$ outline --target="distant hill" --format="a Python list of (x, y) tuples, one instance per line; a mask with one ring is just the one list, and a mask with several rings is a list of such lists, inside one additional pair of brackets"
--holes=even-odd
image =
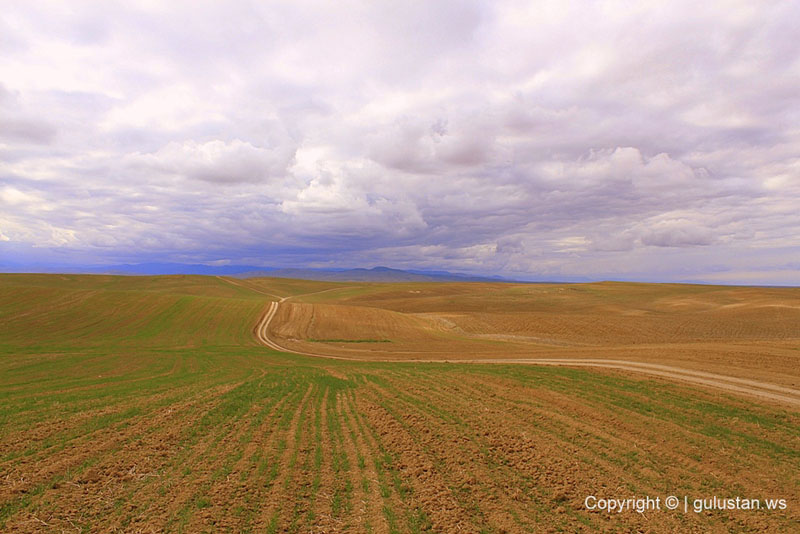
[(179, 274), (194, 275), (209, 275), (230, 276), (245, 272), (256, 270), (268, 271), (272, 269), (252, 266), (232, 265), (222, 265), (218, 266), (197, 264), (161, 263), (145, 263), (143, 264), (126, 264), (94, 268), (85, 272), (96, 272), (104, 274), (151, 275), (175, 275)]
[(236, 265), (222, 265), (218, 266), (198, 264), (166, 263), (152, 263), (105, 265), (44, 264), (17, 264), (5, 261), (0, 263), (0, 272), (13, 273), (42, 273), (136, 275), (230, 275), (257, 270), (268, 271), (272, 268), (266, 268), (254, 266)]
[(148, 275), (192, 275), (229, 276), (239, 278), (271, 277), (280, 278), (291, 278), (322, 281), (372, 282), (450, 282), (454, 281), (467, 282), (510, 282), (515, 280), (498, 277), (483, 277), (445, 271), (403, 270), (380, 266), (372, 268), (338, 269), (280, 268), (239, 265), (213, 265), (170, 263), (143, 263), (141, 264), (125, 264), (101, 266), (81, 266), (67, 265), (33, 266), (0, 265), (0, 272), (35, 272), (77, 274)]
[(449, 281), (490, 282), (506, 282), (510, 280), (499, 277), (480, 277), (443, 271), (408, 271), (379, 266), (370, 269), (360, 268), (344, 270), (304, 269), (286, 269), (260, 270), (232, 275), (239, 278), (267, 277), (286, 278), (292, 278), (323, 281), (374, 282), (444, 282)]

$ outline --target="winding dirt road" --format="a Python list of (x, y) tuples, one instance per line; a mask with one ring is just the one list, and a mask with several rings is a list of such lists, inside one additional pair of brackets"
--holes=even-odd
[[(387, 359), (372, 359), (372, 361), (391, 361), (415, 363), (441, 363), (498, 364), (514, 364), (604, 368), (631, 372), (721, 389), (730, 392), (773, 401), (800, 407), (800, 391), (764, 382), (657, 364), (613, 359), (523, 359), (519, 358), (507, 359), (451, 359), (443, 360), (421, 359)], [(269, 337), (268, 329), (278, 310), (279, 304), (291, 298), (306, 295), (296, 295), (292, 297), (282, 297), (278, 302), (271, 302), (255, 330), (257, 340), (263, 345), (278, 351), (334, 360), (357, 361), (366, 361), (360, 359), (314, 353), (285, 348)]]

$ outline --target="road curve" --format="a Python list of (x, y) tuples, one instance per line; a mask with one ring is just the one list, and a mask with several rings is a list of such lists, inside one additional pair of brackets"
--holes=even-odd
[[(720, 389), (725, 391), (778, 402), (800, 408), (800, 391), (794, 389), (758, 381), (657, 364), (611, 359), (534, 359), (514, 358), (512, 359), (452, 359), (442, 360), (420, 359), (384, 359), (371, 361), (389, 361), (413, 363), (458, 363), (481, 364), (515, 364), (603, 368), (627, 371)], [(368, 360), (321, 354), (295, 350), (284, 347), (269, 337), (268, 329), (278, 310), (279, 304), (293, 297), (284, 297), (276, 302), (271, 302), (258, 324), (255, 331), (257, 340), (262, 344), (277, 351), (333, 360), (356, 361), (368, 361)]]

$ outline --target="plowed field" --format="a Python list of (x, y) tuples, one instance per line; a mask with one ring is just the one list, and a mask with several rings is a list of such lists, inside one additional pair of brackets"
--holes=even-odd
[[(373, 296), (388, 289), (294, 281), (233, 281), (200, 277), (140, 278), (2, 275), (0, 285), (0, 528), (1, 532), (498, 532), (797, 532), (800, 527), (800, 412), (788, 405), (622, 370), (497, 364), (372, 362), (328, 360), (284, 353), (258, 345), (254, 332), (270, 302), (288, 297), (278, 308), (297, 314), (295, 323), (276, 320), (273, 332), (284, 332), (318, 312), (311, 304), (347, 307), (339, 316), (355, 321), (359, 316), (339, 299)], [(423, 314), (461, 313), (457, 299), (447, 306), (427, 305), (413, 312), (410, 300), (401, 305), (366, 306), (373, 325), (349, 339), (347, 328), (326, 330), (306, 321), (308, 336), (294, 343), (337, 350), (405, 346), (421, 350), (406, 333), (430, 324)], [(585, 498), (592, 495), (602, 498), (656, 497), (786, 499), (786, 510), (676, 510), (612, 513), (586, 509)], [(795, 315), (786, 315), (770, 327), (742, 329), (747, 346), (800, 352), (790, 335)], [(770, 368), (761, 376), (796, 375), (797, 368)], [(675, 357), (705, 367), (696, 345), (694, 356)], [(452, 333), (431, 328), (432, 338)], [(465, 295), (461, 305), (469, 309), (473, 296)], [(715, 344), (705, 333), (698, 343)]]

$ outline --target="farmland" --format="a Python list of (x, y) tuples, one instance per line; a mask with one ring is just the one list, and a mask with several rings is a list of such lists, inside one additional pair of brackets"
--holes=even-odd
[[(800, 523), (800, 415), (795, 405), (619, 369), (508, 364), (502, 358), (618, 358), (760, 381), (790, 390), (800, 388), (800, 290), (600, 283), (575, 286), (504, 284), (352, 284), (269, 279), (239, 280), (210, 277), (127, 277), (56, 275), (0, 275), (0, 529), (4, 532), (617, 532), (796, 532)], [(786, 498), (787, 510), (688, 512), (667, 510), (613, 514), (587, 510), (583, 502), (588, 495), (607, 497), (657, 496)], [(266, 329), (269, 339), (291, 350), (348, 359), (326, 359), (278, 351), (260, 344), (254, 333), (272, 302), (281, 301)], [(499, 363), (466, 363), (471, 358)]]

